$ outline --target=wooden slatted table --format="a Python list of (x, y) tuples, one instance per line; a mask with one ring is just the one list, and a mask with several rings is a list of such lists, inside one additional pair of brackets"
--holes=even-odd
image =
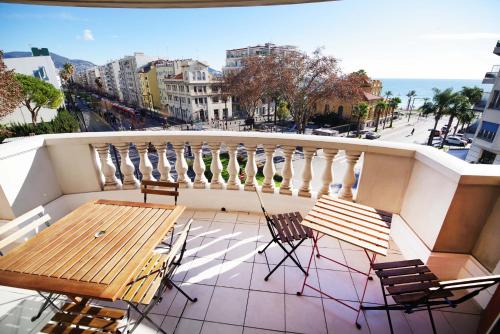
[[(370, 275), (372, 269), (371, 266), (375, 261), (377, 255), (381, 255), (386, 256), (389, 246), (389, 237), (392, 218), (392, 214), (386, 211), (378, 210), (368, 206), (355, 203), (324, 195), (316, 203), (306, 217), (302, 220), (301, 224), (315, 231), (313, 238), (313, 246), (307, 270), (308, 274), (309, 272), (312, 259), (315, 252), (317, 258), (324, 258), (337, 264), (346, 267), (351, 270), (367, 276), (360, 303), (357, 309), (348, 304), (323, 292), (319, 289), (307, 283), (308, 275), (305, 276), (302, 288), (298, 295), (302, 294), (306, 286), (356, 311), (357, 312), (356, 323), (357, 328), (362, 328), (358, 322), (359, 315), (366, 291), (368, 280), (373, 279)], [(318, 247), (318, 241), (326, 235), (359, 247), (363, 249), (370, 263), (370, 267), (367, 272), (363, 272), (321, 254)]]
[(87, 202), (25, 243), (19, 246), (0, 259), (0, 285), (63, 294), (72, 297), (92, 298), (113, 301), (121, 297), (129, 282), (135, 278), (152, 254), (154, 249), (164, 238), (186, 207), (182, 206), (103, 200)]

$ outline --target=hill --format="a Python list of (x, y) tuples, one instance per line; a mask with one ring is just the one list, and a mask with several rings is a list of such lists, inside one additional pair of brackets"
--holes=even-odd
[[(65, 63), (70, 63), (74, 65), (76, 71), (84, 70), (84, 69), (92, 67), (96, 65), (89, 61), (77, 59), (71, 59), (54, 53), (49, 53), (57, 69), (61, 69)], [(15, 51), (9, 52), (4, 53), (4, 58), (11, 58), (28, 57), (32, 56), (31, 52)]]

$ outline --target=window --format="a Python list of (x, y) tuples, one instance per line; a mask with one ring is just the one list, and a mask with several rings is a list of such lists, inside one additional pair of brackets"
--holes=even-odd
[(203, 92), (206, 93), (207, 92), (206, 87), (207, 86), (203, 86)]
[(205, 72), (202, 72), (202, 80), (206, 80)]
[(201, 80), (201, 72), (199, 71), (197, 71), (197, 80)]
[(483, 121), (481, 125), (481, 128), (477, 135), (477, 137), (485, 141), (492, 142), (494, 141), (497, 132), (499, 127), (499, 124), (494, 123), (485, 121)]
[(489, 104), (488, 108), (496, 109), (500, 110), (500, 90), (495, 90)]

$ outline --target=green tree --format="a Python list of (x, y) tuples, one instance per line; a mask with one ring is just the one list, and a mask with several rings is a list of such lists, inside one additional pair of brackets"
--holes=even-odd
[(31, 76), (20, 74), (16, 74), (16, 79), (21, 86), (22, 96), (22, 104), (30, 111), (32, 119), (32, 123), (36, 124), (39, 111), (42, 107), (54, 109), (60, 106), (63, 101), (63, 93), (51, 84)]
[(472, 87), (462, 87), (461, 93), (462, 95), (467, 97), (471, 105), (473, 105), (477, 103), (481, 100), (483, 93), (483, 89), (480, 88), (476, 86)]
[(357, 127), (357, 134), (355, 134), (359, 137), (360, 128), (361, 120), (366, 118), (368, 115), (369, 109), (369, 105), (365, 102), (361, 102), (354, 106), (352, 112), (352, 117), (356, 119)]
[(461, 93), (455, 93), (448, 109), (447, 113), (449, 116), (447, 127), (448, 131), (444, 135), (443, 139), (441, 143), (441, 149), (443, 146), (446, 138), (451, 130), (451, 126), (455, 117), (459, 117), (463, 113), (465, 113), (473, 107), (469, 101), (469, 98)]
[(8, 70), (3, 61), (3, 53), (0, 49), (0, 118), (1, 118), (13, 112), (17, 106), (21, 103), (21, 88), (19, 84), (15, 78), (15, 74), (13, 70)]
[(455, 96), (451, 87), (444, 90), (433, 88), (434, 95), (431, 101), (426, 102), (421, 106), (420, 110), (423, 115), (434, 115), (434, 121), (435, 121), (433, 129), (430, 134), (427, 143), (429, 146), (432, 145), (432, 140), (439, 121), (443, 116), (447, 114)]
[(375, 122), (376, 126), (375, 131), (376, 133), (378, 130), (379, 123), (380, 117), (380, 115), (385, 112), (388, 107), (388, 103), (385, 101), (383, 100), (379, 100), (375, 106), (376, 121)]
[(74, 72), (74, 66), (70, 63), (66, 63), (63, 65), (63, 69), (61, 69), (59, 73), (61, 78), (66, 82), (68, 82), (72, 76)]
[(387, 100), (392, 96), (393, 96), (393, 95), (392, 91), (388, 90), (390, 91), (386, 91), (384, 94), (384, 96), (385, 96)]
[(399, 97), (395, 97), (391, 99), (390, 99), (389, 103), (388, 103), (391, 114), (390, 123), (389, 127), (392, 127), (393, 125), (394, 113), (395, 111), (398, 107), (401, 102), (401, 100)]
[(288, 103), (287, 105), (286, 101), (280, 100), (276, 111), (276, 115), (280, 122), (290, 117), (290, 113), (288, 107)]

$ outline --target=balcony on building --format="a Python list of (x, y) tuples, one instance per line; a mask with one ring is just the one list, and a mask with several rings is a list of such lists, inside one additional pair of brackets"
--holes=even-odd
[(500, 40), (498, 41), (497, 41), (496, 45), (493, 51), (494, 54), (499, 55), (500, 55)]
[(500, 69), (500, 65), (496, 65), (492, 67), (491, 71), (487, 72), (486, 73), (483, 79), (482, 84), (494, 84), (499, 74)]
[[(281, 294), (281, 301), (270, 314), (250, 319), (244, 317), (235, 325), (304, 333), (312, 333), (305, 325), (311, 316), (318, 320), (312, 332), (357, 332), (353, 323), (356, 312), (312, 295), (301, 302), (294, 292), (303, 277), (290, 265), (268, 282), (264, 282), (265, 262), (256, 251), (269, 237), (254, 189), (262, 190), (267, 208), (272, 213), (296, 211), (306, 214), (320, 195), (329, 194), (395, 213), (391, 229), (391, 248), (388, 256), (378, 261), (421, 258), (441, 280), (489, 275), (498, 271), (500, 253), (498, 239), (490, 237), (500, 230), (500, 167), (469, 164), (434, 148), (419, 145), (306, 135), (239, 132), (200, 131), (142, 131), (126, 132), (59, 134), (29, 137), (0, 145), (0, 219), (10, 220), (41, 204), (55, 221), (89, 200), (98, 199), (142, 200), (137, 178), (177, 179), (181, 184), (179, 203), (189, 208), (181, 219), (194, 218), (199, 234), (214, 245), (202, 251), (205, 245), (192, 242), (185, 269), (202, 258), (204, 265), (181, 275), (184, 284), (200, 294), (214, 288), (222, 293), (241, 291), (222, 284), (232, 275), (238, 275), (238, 286), (244, 285), (245, 294), (271, 301)], [(495, 291), (487, 290), (466, 306), (448, 311), (436, 311), (439, 324), (451, 332), (467, 333), (476, 331), (481, 318), (480, 314)], [(319, 266), (317, 270), (322, 288), (333, 289), (343, 286), (346, 301), (356, 300), (360, 282), (339, 269)], [(325, 252), (354, 266), (366, 266), (360, 249), (331, 239), (324, 244)], [(27, 320), (39, 301), (35, 292), (16, 292), (0, 287), (0, 295), (15, 304), (28, 299), (33, 307), (14, 306), (7, 319), (22, 314)], [(430, 331), (428, 318), (401, 313), (395, 332), (404, 334), (414, 328)], [(387, 321), (382, 312), (374, 311), (363, 315), (363, 325), (373, 333), (388, 333)], [(209, 294), (196, 306), (187, 305), (187, 322), (190, 314), (213, 314), (216, 301), (211, 301)], [(216, 162), (205, 166), (203, 156), (219, 162), (221, 154), (229, 154), (228, 181), (219, 178), (222, 172)], [(165, 298), (172, 306), (157, 311), (163, 317), (176, 319), (179, 306), (169, 298)], [(381, 302), (380, 285), (369, 283), (370, 302)], [(252, 175), (256, 170), (255, 162), (263, 166), (264, 184), (258, 185)], [(236, 163), (244, 157), (256, 157), (241, 169), (247, 172), (243, 175)], [(249, 304), (246, 314), (260, 314), (262, 305)], [(230, 303), (246, 312), (246, 298)], [(276, 172), (283, 176), (282, 184), (275, 184), (273, 177)], [(164, 203), (166, 198), (152, 196), (148, 201)], [(224, 263), (234, 264), (230, 272), (223, 273)], [(287, 320), (277, 325), (274, 321), (277, 316)], [(312, 248), (306, 244), (300, 252), (305, 254)]]
[(474, 104), (472, 109), (476, 112), (483, 112), (486, 107), (489, 100), (490, 94), (490, 92), (484, 92), (482, 96), (480, 101)]

